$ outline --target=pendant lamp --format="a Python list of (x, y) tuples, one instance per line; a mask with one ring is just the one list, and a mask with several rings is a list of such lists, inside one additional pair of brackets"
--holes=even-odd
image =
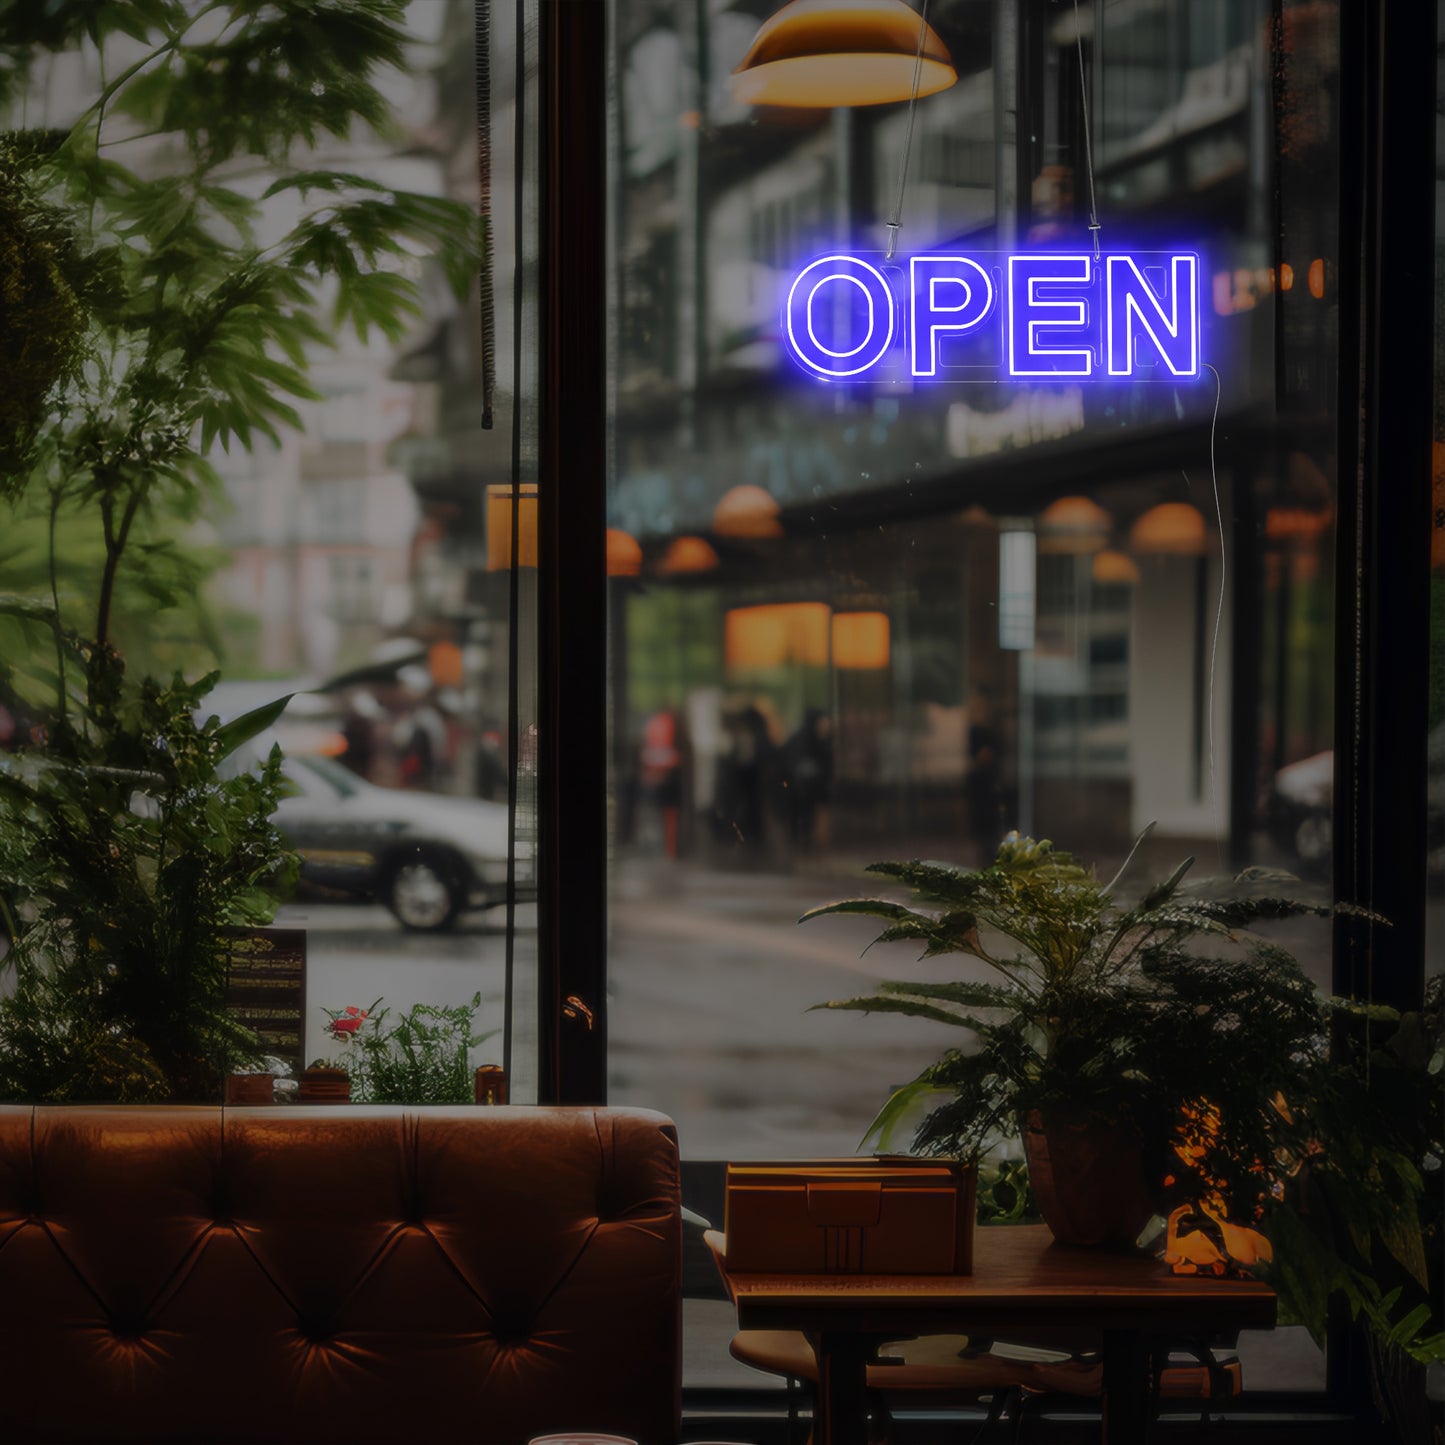
[(733, 96), (744, 104), (807, 108), (851, 107), (908, 101), (914, 93), (915, 71), (919, 98), (953, 86), (958, 77), (949, 53), (932, 27), (921, 22), (919, 12), (902, 0), (792, 0), (764, 22), (733, 76)]
[(1129, 550), (1136, 555), (1180, 555), (1203, 556), (1208, 548), (1207, 528), (1203, 515), (1189, 503), (1171, 502), (1157, 505), (1140, 516), (1131, 527), (1128, 540)]

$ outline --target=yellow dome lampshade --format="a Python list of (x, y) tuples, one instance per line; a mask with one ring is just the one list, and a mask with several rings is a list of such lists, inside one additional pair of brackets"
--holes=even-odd
[(1093, 581), (1100, 585), (1134, 585), (1141, 579), (1138, 565), (1125, 553), (1111, 549), (1104, 549), (1093, 554), (1091, 568)]
[(637, 576), (641, 570), (642, 552), (639, 543), (624, 530), (607, 528), (605, 537), (606, 576), (611, 577), (628, 577)]
[(1203, 516), (1198, 509), (1187, 503), (1164, 503), (1151, 508), (1134, 522), (1129, 535), (1129, 550), (1138, 556), (1174, 555), (1203, 556), (1207, 550), (1207, 530)]
[[(743, 104), (807, 108), (854, 107), (910, 100), (917, 68), (919, 98), (953, 86), (958, 77), (949, 54), (933, 27), (921, 24), (919, 12), (900, 0), (792, 0), (764, 22), (733, 76), (733, 97)], [(921, 64), (918, 60), (920, 28), (924, 31)]]
[(1077, 555), (1087, 555), (1103, 548), (1114, 521), (1107, 511), (1085, 496), (1065, 496), (1050, 504), (1040, 516), (1038, 526), (1038, 548), (1041, 553)]
[(716, 569), (719, 564), (719, 558), (714, 548), (704, 539), (697, 536), (685, 535), (673, 539), (657, 568), (659, 574), (667, 576), (702, 573)]
[(713, 515), (713, 529), (719, 536), (750, 539), (775, 538), (784, 534), (779, 518), (780, 506), (764, 488), (751, 484), (741, 484), (730, 489), (719, 501)]

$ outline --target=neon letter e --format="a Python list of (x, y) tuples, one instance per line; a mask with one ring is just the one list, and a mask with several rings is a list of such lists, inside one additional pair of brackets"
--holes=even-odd
[[(1008, 266), (1008, 368), (1014, 377), (1089, 377), (1093, 370), (1093, 332), (1088, 302), (1083, 296), (1062, 297), (1038, 294), (1046, 286), (1051, 293), (1065, 287), (1077, 293), (1094, 281), (1092, 258), (1087, 254), (1030, 254), (1010, 256)], [(1074, 329), (1083, 345), (1069, 348), (1045, 343), (1055, 338), (1040, 333), (1054, 333)]]

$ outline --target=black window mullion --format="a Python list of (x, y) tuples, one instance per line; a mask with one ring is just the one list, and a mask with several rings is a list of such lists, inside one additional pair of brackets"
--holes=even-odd
[(543, 0), (541, 7), (541, 93), (542, 207), (539, 540), (539, 725), (538, 754), (539, 1100), (554, 1103), (602, 1103), (606, 1092), (605, 958), (607, 797), (606, 737), (605, 412), (605, 257), (606, 7), (597, 0)]
[[(1389, 920), (1389, 927), (1346, 915), (1335, 920), (1333, 983), (1336, 991), (1408, 1008), (1421, 1001), (1425, 954), (1429, 533), (1433, 348), (1435, 5), (1407, 0), (1347, 0), (1341, 7), (1339, 267), (1338, 514), (1336, 569), (1336, 687), (1333, 884), (1336, 898), (1365, 905)], [(1328, 1359), (1329, 1391), (1337, 1401), (1367, 1411), (1370, 1398), (1369, 1364), (1361, 1331), (1338, 1326), (1331, 1330)]]

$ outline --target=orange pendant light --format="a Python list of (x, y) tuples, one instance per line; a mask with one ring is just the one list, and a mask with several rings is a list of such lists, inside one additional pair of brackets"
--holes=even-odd
[(1158, 505), (1147, 511), (1134, 522), (1129, 535), (1129, 549), (1136, 555), (1182, 555), (1203, 556), (1207, 549), (1207, 530), (1203, 515), (1189, 503), (1170, 502)]
[[(733, 73), (733, 96), (744, 104), (807, 108), (853, 107), (906, 101), (912, 96), (916, 70), (920, 99), (952, 86), (958, 77), (950, 56), (936, 32), (903, 0), (792, 0), (763, 23), (741, 63)], [(919, 59), (920, 28), (923, 33), (922, 53)]]
[(1091, 568), (1093, 582), (1102, 585), (1133, 585), (1140, 581), (1139, 567), (1126, 553), (1112, 549), (1104, 549), (1093, 554)]
[(605, 538), (606, 574), (610, 577), (626, 577), (637, 576), (641, 570), (642, 554), (640, 544), (628, 533), (622, 529), (607, 528)]
[(733, 487), (719, 500), (713, 515), (713, 530), (717, 535), (734, 538), (757, 539), (780, 537), (783, 533), (778, 502), (763, 488), (753, 484), (740, 484)]
[(716, 569), (719, 564), (719, 558), (714, 548), (703, 538), (693, 535), (685, 535), (673, 539), (657, 568), (659, 574), (668, 576), (707, 572)]
[(1086, 555), (1103, 549), (1114, 521), (1108, 512), (1085, 496), (1065, 496), (1051, 503), (1041, 514), (1038, 525), (1038, 550), (1042, 553), (1073, 555)]

